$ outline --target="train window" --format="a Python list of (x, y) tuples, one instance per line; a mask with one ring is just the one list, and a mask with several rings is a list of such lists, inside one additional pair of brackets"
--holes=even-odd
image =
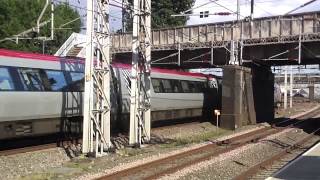
[(196, 87), (194, 82), (190, 81), (188, 83), (189, 88), (192, 93), (196, 93), (197, 91)]
[(201, 83), (204, 90), (205, 88), (206, 90), (208, 83), (207, 82), (203, 82)]
[(190, 93), (191, 92), (188, 84), (188, 81), (181, 81), (182, 91), (185, 93)]
[(171, 80), (171, 82), (174, 94), (175, 93), (181, 93), (182, 91), (182, 89), (181, 84), (179, 80)]
[(166, 79), (162, 79), (162, 82), (165, 94), (166, 93), (172, 93), (173, 91), (172, 86), (170, 82), (170, 80)]
[(164, 92), (163, 87), (161, 80), (162, 79), (152, 78), (151, 82), (152, 80), (152, 85), (155, 93), (163, 93)]
[(8, 68), (2, 67), (0, 67), (0, 90), (14, 90), (14, 84), (9, 72)]
[(56, 91), (60, 91), (64, 88), (65, 88), (67, 84), (65, 79), (64, 74), (62, 71), (46, 70), (46, 72), (50, 87), (51, 87), (51, 90)]
[(197, 81), (195, 82), (194, 82), (196, 90), (197, 93), (201, 93), (203, 90), (204, 89), (203, 84), (202, 82)]
[(84, 91), (84, 73), (72, 72), (70, 73), (72, 82), (71, 83), (69, 86), (70, 87), (70, 91), (75, 91), (80, 92)]
[(41, 77), (44, 75), (43, 70), (34, 69), (24, 68), (19, 68), (18, 71), (20, 76), (22, 80), (24, 85), (24, 89), (26, 90), (35, 91), (42, 91), (45, 89), (42, 82)]
[(204, 83), (202, 82), (196, 82), (197, 85), (196, 85), (198, 88), (199, 92), (203, 92), (205, 88)]

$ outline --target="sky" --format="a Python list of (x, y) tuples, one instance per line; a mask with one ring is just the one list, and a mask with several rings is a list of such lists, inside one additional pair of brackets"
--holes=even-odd
[[(187, 24), (189, 25), (198, 24), (227, 21), (236, 20), (237, 16), (236, 17), (237, 5), (236, 0), (219, 0), (214, 3), (212, 1), (209, 4), (193, 10), (193, 14), (198, 14), (202, 11), (209, 11), (209, 14), (220, 12), (230, 12), (230, 10), (234, 12), (234, 15), (225, 16), (211, 15), (207, 18), (199, 18), (199, 16), (191, 16)], [(254, 13), (254, 18), (260, 17), (271, 16), (282, 15), (296, 8), (305, 3), (311, 0), (255, 0)], [(240, 17), (241, 19), (250, 15), (250, 8), (251, 10), (250, 0), (240, 0)], [(320, 10), (320, 2), (317, 1), (307, 6), (294, 12), (294, 13), (298, 13), (308, 11), (313, 11)], [(209, 2), (211, 0), (196, 0), (194, 7), (198, 7)]]
[[(118, 8), (120, 7), (111, 6), (110, 9), (110, 25), (111, 31), (116, 31), (122, 27), (122, 9)], [(62, 1), (69, 2), (72, 6), (74, 8), (81, 14), (79, 15), (84, 15), (86, 14), (86, 10), (85, 9), (87, 4), (87, 0), (59, 0), (60, 2)], [(110, 0), (110, 3), (121, 6), (121, 4), (122, 0)], [(86, 19), (85, 16), (82, 20), (83, 27), (85, 28)], [(84, 33), (85, 31), (81, 32)], [(80, 8), (75, 8), (78, 7)]]
[[(305, 3), (311, 0), (255, 0), (254, 17), (273, 16), (277, 15), (281, 15), (294, 9)], [(219, 4), (235, 12), (237, 8), (236, 4), (236, 0), (216, 0), (217, 4), (213, 3), (209, 3), (208, 5), (193, 10), (193, 14), (198, 14), (202, 11), (207, 10), (211, 13), (224, 12), (228, 12), (228, 10), (218, 5)], [(200, 19), (199, 16), (191, 16), (186, 25), (209, 23), (227, 21), (236, 19), (236, 14), (228, 16), (224, 16), (210, 15), (208, 18)], [(122, 15), (121, 9), (117, 7), (111, 6), (110, 9), (111, 18), (110, 25), (112, 31), (117, 31), (115, 30), (121, 29), (122, 23), (121, 17)], [(250, 0), (240, 0), (240, 18), (244, 17), (249, 16), (250, 12)], [(295, 13), (299, 13), (309, 11), (315, 11), (320, 10), (320, 0), (319, 0), (309, 5), (294, 12)], [(64, 0), (75, 6), (86, 8), (86, 0)], [(196, 0), (194, 7), (200, 6), (210, 1), (211, 0)], [(119, 5), (123, 0), (109, 0), (113, 4)], [(79, 13), (82, 15), (86, 14), (86, 11), (78, 8)], [(85, 19), (83, 19), (83, 24), (85, 27)]]

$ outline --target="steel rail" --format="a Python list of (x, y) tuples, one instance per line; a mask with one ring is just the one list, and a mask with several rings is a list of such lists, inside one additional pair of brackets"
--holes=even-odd
[[(31, 152), (43, 150), (59, 147), (62, 147), (66, 145), (69, 145), (75, 142), (77, 140), (67, 140), (69, 141), (64, 141), (52, 143), (48, 143), (44, 144), (30, 146), (19, 148), (10, 149), (6, 150), (1, 150), (0, 152), (0, 156), (6, 156), (19, 154)], [(79, 143), (81, 143), (81, 140), (78, 140)]]

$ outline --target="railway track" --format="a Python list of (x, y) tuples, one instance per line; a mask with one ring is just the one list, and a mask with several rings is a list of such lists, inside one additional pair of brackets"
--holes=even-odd
[[(168, 174), (173, 173), (179, 170), (202, 161), (209, 159), (218, 155), (238, 148), (246, 144), (254, 142), (271, 134), (273, 134), (281, 131), (293, 124), (288, 121), (281, 121), (282, 127), (267, 127), (255, 131), (222, 141), (216, 142), (207, 146), (173, 156), (158, 160), (136, 167), (117, 172), (113, 174), (110, 174), (100, 178), (101, 179), (119, 179), (127, 177), (138, 177), (138, 179), (153, 179)], [(4, 156), (47, 149), (70, 144), (71, 142), (66, 141), (62, 144), (54, 143), (45, 144), (41, 145), (22, 148), (0, 151), (0, 156)], [(312, 111), (304, 115), (298, 118), (307, 118), (319, 113), (320, 108), (319, 110)], [(303, 120), (295, 122), (295, 124), (299, 124), (304, 122)], [(170, 164), (166, 167), (162, 166), (167, 163)], [(144, 173), (144, 174), (140, 172), (154, 172), (152, 173)], [(148, 169), (154, 169), (149, 171)]]
[(33, 146), (20, 148), (5, 150), (0, 151), (0, 156), (6, 156), (18, 154), (23, 153), (29, 152), (42, 150), (58, 147), (57, 143), (49, 143), (51, 144), (46, 144)]
[[(316, 128), (313, 132), (300, 140), (292, 145), (286, 148), (280, 152), (256, 165), (250, 168), (234, 178), (234, 180), (255, 179), (267, 178), (266, 175), (268, 176), (279, 169), (288, 162), (296, 157), (298, 155), (302, 153), (296, 154), (298, 153), (293, 151), (295, 151), (299, 149), (305, 144), (306, 144), (313, 138), (315, 134), (320, 132), (320, 128)], [(253, 176), (262, 171), (263, 171), (265, 172), (259, 176), (255, 177)]]
[(202, 147), (171, 156), (153, 161), (110, 174), (104, 176), (97, 179), (156, 179), (164, 176), (170, 174), (174, 173), (189, 166), (205, 161), (222, 154), (234, 150), (250, 143), (256, 142), (260, 139), (264, 138), (270, 135), (278, 133), (288, 128), (301, 126), (302, 124), (306, 123), (308, 118), (311, 118), (320, 113), (320, 108), (317, 109), (299, 117), (299, 119), (306, 119), (293, 121), (286, 120), (279, 122), (271, 127), (267, 127), (250, 132), (245, 134), (221, 141), (206, 145)]
[[(67, 146), (73, 144), (80, 144), (82, 139), (78, 136), (73, 136), (69, 138), (65, 138), (61, 137), (57, 134), (58, 135), (48, 136), (43, 136), (31, 138), (23, 139), (14, 139), (4, 142), (0, 141), (1, 146), (0, 147), (0, 156), (5, 156), (23, 153), (35, 151), (48, 149), (51, 148), (62, 147)], [(192, 125), (198, 124), (202, 122), (198, 119), (188, 119), (184, 120), (177, 120), (170, 123), (170, 121), (167, 121), (160, 123), (158, 121), (152, 129), (155, 130), (162, 130), (170, 128), (177, 128)], [(114, 139), (115, 143), (119, 143), (115, 137)], [(125, 145), (121, 144), (121, 147)], [(74, 140), (69, 140), (69, 139), (73, 139)], [(121, 143), (123, 143), (121, 139)], [(114, 133), (117, 134), (117, 132)]]

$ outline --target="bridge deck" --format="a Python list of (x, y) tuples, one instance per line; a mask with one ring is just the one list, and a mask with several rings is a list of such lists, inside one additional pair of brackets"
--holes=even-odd
[[(298, 42), (300, 33), (303, 42), (318, 41), (320, 38), (320, 29), (319, 22), (320, 12), (309, 12), (311, 13), (298, 14), (279, 17), (269, 17), (254, 19), (252, 23), (248, 22), (238, 22), (232, 21), (220, 23), (215, 23), (203, 25), (189, 26), (173, 28), (153, 30), (151, 35), (153, 46), (153, 50), (168, 50), (177, 49), (179, 43), (182, 49), (191, 49), (217, 47), (225, 46), (228, 42), (241, 39), (241, 34), (245, 46), (263, 44), (286, 43)], [(114, 34), (112, 38), (113, 51), (116, 53), (130, 52), (131, 50), (132, 34), (128, 33), (129, 34)]]
[[(320, 11), (276, 17), (267, 17), (254, 19), (252, 22), (240, 21), (239, 22), (233, 21), (200, 25), (153, 30), (150, 36), (152, 37), (152, 65), (176, 68), (198, 68), (213, 67), (217, 65), (225, 65), (229, 63), (232, 55), (231, 53), (232, 41), (243, 43), (242, 55), (243, 63), (256, 61), (255, 62), (269, 66), (274, 65), (305, 64), (318, 64), (320, 56), (320, 23)], [(117, 60), (121, 62), (130, 63), (132, 46), (132, 34), (128, 33), (126, 34), (114, 34), (112, 37), (112, 50)], [(234, 54), (240, 49), (235, 48)], [(301, 46), (298, 45), (301, 41)]]

